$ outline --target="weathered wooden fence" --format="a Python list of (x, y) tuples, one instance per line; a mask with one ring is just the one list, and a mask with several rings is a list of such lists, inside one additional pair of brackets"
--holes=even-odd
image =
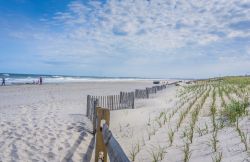
[(149, 94), (146, 89), (136, 89), (135, 92), (135, 97), (136, 99), (140, 99), (149, 98)]
[(99, 107), (95, 110), (97, 110), (97, 118), (96, 133), (95, 162), (107, 162), (107, 153), (109, 156), (110, 162), (130, 162), (128, 158), (124, 152), (122, 148), (114, 137), (109, 129), (110, 117), (110, 110), (106, 108), (101, 108)]
[(91, 111), (89, 109), (93, 108), (93, 106), (107, 107), (108, 108), (111, 110), (116, 110), (128, 108), (134, 108), (134, 92), (120, 92), (120, 94), (118, 95), (100, 96), (92, 96), (88, 95), (87, 98), (87, 112)]
[[(156, 93), (166, 88), (166, 85), (161, 85), (159, 86), (154, 86), (150, 88), (142, 89), (136, 89), (135, 92), (122, 92), (118, 95), (102, 96), (93, 96), (87, 95), (87, 110), (86, 114), (89, 119), (93, 122), (93, 134), (95, 134), (96, 138), (95, 162), (107, 162), (107, 152), (109, 156), (110, 162), (130, 162), (126, 155), (117, 141), (113, 136), (109, 129), (110, 115), (110, 110), (116, 110), (130, 108), (134, 108), (135, 97), (136, 99), (144, 98), (149, 98), (149, 95)], [(104, 119), (105, 123), (101, 123)], [(100, 107), (107, 107), (105, 109)]]
[(149, 98), (150, 93), (151, 94), (154, 94), (166, 88), (166, 87), (165, 83), (164, 85), (154, 86), (149, 88), (143, 89), (136, 89), (135, 92), (120, 92), (120, 94), (119, 95), (99, 96), (95, 96), (87, 95), (87, 110), (86, 115), (93, 123), (93, 133), (95, 133), (96, 121), (96, 107), (105, 107), (109, 109), (110, 110), (115, 110), (131, 108), (134, 109), (135, 99), (140, 99)]
[(134, 109), (134, 101), (135, 97), (134, 92), (120, 92), (120, 94), (118, 95), (100, 96), (95, 96), (87, 95), (87, 106), (86, 115), (93, 123), (93, 133), (95, 133), (96, 119), (96, 107), (106, 107), (110, 109), (111, 110), (116, 110), (130, 108)]
[(141, 89), (136, 89), (135, 92), (135, 98), (138, 99), (142, 99), (149, 98), (150, 94), (154, 94), (157, 93), (157, 92), (162, 90), (166, 88), (166, 87), (165, 83), (164, 85), (149, 87), (151, 88)]

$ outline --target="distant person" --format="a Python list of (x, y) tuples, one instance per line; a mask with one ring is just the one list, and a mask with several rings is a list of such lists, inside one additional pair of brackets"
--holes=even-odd
[(5, 86), (5, 79), (6, 78), (2, 77), (2, 86)]
[(42, 85), (43, 81), (42, 77), (40, 77), (39, 80), (40, 85)]

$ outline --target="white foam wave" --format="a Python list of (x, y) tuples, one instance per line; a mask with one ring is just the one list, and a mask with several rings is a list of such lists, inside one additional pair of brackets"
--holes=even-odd
[[(66, 77), (58, 76), (56, 77), (43, 77), (43, 82), (46, 83), (59, 83), (82, 82), (103, 82), (108, 81), (106, 82), (115, 81), (113, 82), (122, 81), (140, 81), (151, 80), (155, 80), (153, 79), (145, 79), (127, 78), (89, 78), (71, 77)], [(7, 77), (6, 80), (7, 83), (10, 84), (29, 84), (38, 83), (39, 79), (38, 77), (34, 77), (18, 78), (13, 78)]]

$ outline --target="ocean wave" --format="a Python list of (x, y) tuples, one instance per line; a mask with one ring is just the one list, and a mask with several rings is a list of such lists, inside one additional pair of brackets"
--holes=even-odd
[[(114, 82), (121, 81), (133, 81), (154, 80), (152, 79), (138, 79), (128, 78), (124, 79), (116, 78), (85, 78), (63, 77), (59, 77), (55, 78), (51, 77), (43, 77), (43, 82), (46, 83), (60, 83), (81, 82), (103, 82), (108, 81), (106, 82), (112, 81), (116, 81)], [(22, 84), (20, 83), (26, 84), (30, 84), (37, 83), (39, 79), (40, 78), (34, 77), (28, 77), (24, 78), (6, 78), (6, 82), (10, 84)]]
[(98, 77), (92, 76), (94, 77), (82, 76), (71, 76), (53, 75), (45, 75), (27, 74), (3, 74), (2, 72), (1, 76), (5, 77), (6, 81), (6, 84), (31, 84), (38, 83), (40, 77), (44, 78), (43, 79), (43, 83), (61, 83), (80, 82), (106, 82), (114, 81), (112, 82), (125, 81), (137, 81), (156, 80), (167, 80), (165, 79), (155, 79), (137, 78), (130, 78), (116, 77), (118, 78), (112, 77)]
[(2, 75), (7, 77), (10, 76), (10, 75), (6, 73), (7, 74), (4, 74)]

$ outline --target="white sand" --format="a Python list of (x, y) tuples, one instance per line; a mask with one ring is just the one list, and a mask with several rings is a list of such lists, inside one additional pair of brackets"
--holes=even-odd
[[(89, 123), (85, 116), (86, 98), (86, 94), (101, 95), (106, 95), (117, 94), (121, 91), (128, 91), (148, 86), (152, 86), (152, 82), (114, 82), (110, 83), (106, 82), (100, 83), (55, 84), (39, 86), (22, 86), (0, 87), (0, 123), (1, 127), (0, 134), (0, 162), (13, 161), (93, 161), (90, 156), (94, 156), (93, 144), (94, 140), (92, 135), (88, 133)], [(170, 162), (179, 162), (183, 161), (183, 144), (182, 135), (185, 128), (190, 123), (191, 113), (187, 115), (178, 131), (175, 132), (173, 145), (169, 146), (168, 134), (171, 128), (175, 129), (179, 117), (180, 111), (176, 112), (169, 122), (161, 127), (154, 120), (159, 116), (160, 112), (165, 111), (168, 115), (182, 103), (179, 100), (176, 96), (177, 92), (181, 87), (170, 86), (165, 90), (154, 95), (149, 99), (144, 99), (136, 100), (135, 109), (116, 110), (111, 112), (111, 122), (110, 129), (128, 156), (130, 156), (133, 146), (140, 145), (140, 149), (136, 156), (135, 161), (140, 162), (152, 162), (152, 152), (157, 152), (159, 146), (167, 148), (166, 153), (162, 161)], [(214, 154), (209, 144), (212, 134), (212, 125), (209, 110), (211, 103), (212, 92), (210, 91), (209, 95), (200, 112), (196, 126), (203, 127), (207, 124), (209, 128), (209, 133), (200, 137), (195, 128), (193, 142), (190, 146), (192, 152), (190, 162), (211, 162)], [(222, 162), (233, 162), (250, 161), (250, 157), (248, 152), (244, 151), (244, 147), (234, 127), (226, 127), (218, 131), (219, 151), (223, 153)], [(250, 116), (241, 118), (240, 126), (244, 132), (250, 133)], [(184, 110), (193, 99), (192, 95), (187, 95), (189, 99), (187, 103), (182, 106), (180, 110)], [(216, 96), (216, 104), (219, 109), (221, 102), (219, 96)], [(155, 128), (155, 132), (148, 140), (148, 132), (152, 132)]]
[(152, 85), (152, 82), (144, 81), (133, 81), (123, 82), (119, 82), (69, 83), (62, 84), (32, 85), (8, 86), (0, 88), (0, 162), (17, 161), (25, 162), (36, 161), (51, 161), (55, 162), (64, 160), (67, 161), (88, 161), (88, 155), (91, 155), (92, 150), (90, 146), (93, 142), (92, 135), (87, 132), (88, 128), (90, 127), (88, 119), (85, 118), (86, 106), (86, 94), (97, 95), (106, 95), (119, 94), (119, 91), (130, 91), (136, 88), (144, 88)]
[[(136, 155), (135, 161), (140, 162), (152, 162), (153, 160), (152, 152), (157, 153), (160, 147), (165, 147), (166, 152), (163, 159), (158, 161), (167, 162), (182, 162), (184, 157), (183, 149), (184, 143), (182, 135), (186, 127), (189, 126), (191, 116), (190, 112), (184, 120), (179, 130), (175, 132), (173, 145), (169, 147), (168, 133), (170, 132), (170, 128), (174, 129), (176, 128), (176, 124), (179, 118), (180, 110), (175, 114), (169, 122), (161, 127), (155, 121), (156, 117), (163, 111), (170, 113), (180, 102), (176, 97), (176, 92), (180, 87), (171, 86), (162, 92), (157, 94), (150, 99), (137, 101), (136, 105), (136, 109), (130, 110), (111, 111), (111, 129), (114, 135), (130, 158), (133, 151), (133, 147), (137, 149), (138, 143), (140, 146), (139, 151)], [(200, 112), (196, 126), (203, 128), (205, 127), (205, 122), (208, 126), (209, 133), (200, 137), (197, 131), (197, 127), (195, 127), (193, 142), (190, 146), (191, 154), (190, 162), (212, 162), (214, 155), (210, 142), (212, 135), (212, 127), (211, 116), (209, 116), (209, 112), (212, 100), (212, 91), (210, 91), (209, 96), (205, 102)], [(250, 161), (250, 153), (244, 150), (244, 146), (240, 139), (240, 138), (234, 127), (227, 126), (218, 131), (218, 145), (219, 150), (218, 151), (223, 153), (222, 158), (223, 162), (244, 162)], [(246, 116), (241, 118), (239, 125), (244, 132), (248, 134), (248, 139), (249, 141), (250, 129), (250, 117)], [(150, 141), (148, 138), (148, 130), (156, 129), (155, 135), (151, 135)], [(217, 104), (221, 102), (217, 95)], [(181, 109), (188, 107), (184, 105)], [(151, 123), (149, 126), (149, 118)]]

